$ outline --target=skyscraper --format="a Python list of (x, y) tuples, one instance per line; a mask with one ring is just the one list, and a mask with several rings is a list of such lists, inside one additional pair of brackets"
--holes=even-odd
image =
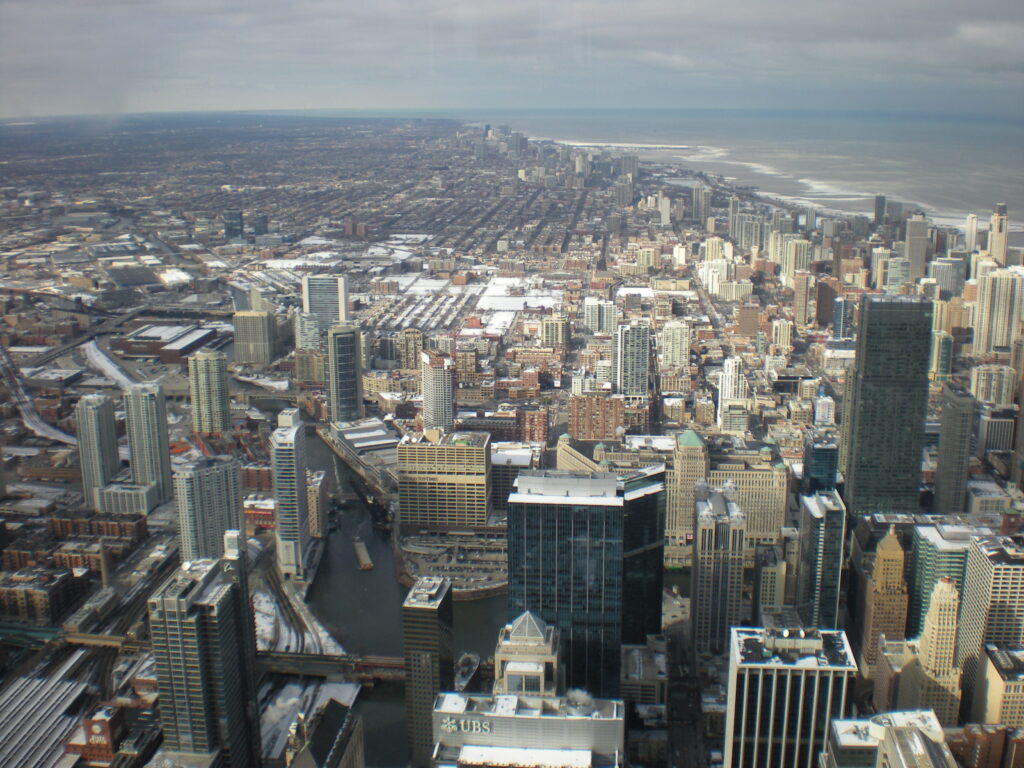
[(695, 486), (697, 482), (707, 480), (710, 470), (710, 461), (708, 448), (703, 439), (692, 428), (676, 434), (672, 468), (668, 474), (668, 494), (666, 532), (666, 565), (677, 566), (691, 563), (692, 554), (691, 538), (694, 532), (695, 512)]
[(967, 215), (965, 223), (965, 241), (964, 245), (965, 249), (968, 253), (974, 252), (977, 248), (978, 218), (976, 214), (971, 213)]
[(439, 429), (449, 432), (453, 429), (455, 412), (455, 364), (450, 356), (434, 351), (422, 351), (421, 356), (421, 387), (423, 403), (422, 420), (424, 429)]
[(847, 478), (845, 490), (847, 507), (852, 515), (858, 516), (873, 512), (917, 512), (921, 478), (921, 465), (928, 392), (928, 375), (932, 314), (931, 303), (916, 296), (873, 296), (863, 300), (854, 371), (847, 384), (842, 429), (842, 460)]
[(976, 405), (973, 396), (947, 381), (943, 387), (942, 412), (939, 443), (938, 462), (935, 479), (934, 511), (941, 514), (960, 514), (966, 511), (967, 480), (971, 456), (971, 439), (974, 428)]
[(245, 540), (234, 530), (223, 539), (224, 558), (185, 562), (176, 574), (148, 600), (150, 638), (156, 665), (164, 749), (192, 761), (204, 761), (229, 768), (249, 768), (260, 765), (261, 750), (258, 701), (256, 693), (254, 632), (245, 571)]
[(222, 554), (224, 532), (242, 528), (244, 522), (240, 486), (240, 468), (237, 460), (228, 456), (203, 457), (173, 474), (173, 479), (182, 561), (188, 561), (206, 558), (219, 558)]
[(1021, 324), (1024, 319), (1024, 267), (1017, 266), (1003, 269), (996, 269), (978, 277), (977, 297), (972, 347), (974, 355), (978, 357), (991, 356), (998, 348), (1010, 348), (1014, 340), (1019, 337)]
[(541, 324), (541, 344), (546, 347), (552, 347), (558, 350), (564, 350), (569, 342), (571, 336), (568, 318), (563, 314), (557, 313), (542, 319)]
[(710, 191), (706, 185), (700, 181), (691, 188), (691, 219), (698, 224), (703, 226), (710, 215), (710, 200), (711, 196)]
[(971, 712), (971, 697), (983, 657), (984, 643), (1004, 643), (1018, 646), (1024, 644), (1024, 562), (1024, 536), (1013, 536), (985, 536), (972, 538), (968, 551), (966, 570), (957, 629), (956, 664), (963, 670), (963, 686), (966, 712)]
[(403, 642), (406, 676), (405, 700), (407, 737), (413, 766), (430, 767), (433, 744), (431, 715), (435, 698), (440, 691), (451, 690), (454, 686), (454, 647), (453, 602), (450, 580), (438, 577), (419, 577), (410, 590), (402, 606)]
[(691, 338), (690, 325), (684, 321), (673, 321), (665, 324), (661, 332), (662, 366), (674, 368), (689, 365)]
[(907, 635), (911, 637), (917, 637), (922, 631), (934, 586), (942, 578), (950, 578), (958, 591), (962, 591), (966, 568), (966, 563), (971, 537), (981, 535), (991, 535), (992, 531), (988, 528), (949, 524), (915, 525), (911, 541), (909, 577), (910, 601), (908, 611)]
[(614, 302), (592, 296), (584, 297), (583, 305), (584, 324), (591, 333), (614, 333), (618, 324), (618, 311)]
[(169, 501), (173, 495), (169, 446), (166, 401), (161, 385), (156, 382), (145, 382), (131, 385), (124, 390), (124, 401), (126, 413), (126, 425), (133, 482), (139, 485), (156, 485), (158, 490), (157, 497), (159, 504)]
[(870, 677), (877, 658), (879, 635), (883, 634), (889, 639), (900, 639), (904, 637), (908, 605), (908, 588), (904, 577), (905, 553), (892, 526), (877, 546), (857, 612), (855, 625), (861, 628), (859, 647), (861, 666), (861, 674), (865, 677)]
[(275, 349), (276, 325), (273, 313), (262, 311), (241, 311), (233, 314), (234, 338), (234, 358), (236, 363), (243, 364), (266, 365), (272, 361)]
[(973, 366), (971, 370), (970, 387), (971, 393), (978, 401), (1004, 407), (1012, 406), (1020, 380), (1020, 376), (1014, 368), (1006, 365), (989, 364)]
[(629, 400), (646, 400), (649, 394), (650, 338), (650, 329), (648, 325), (634, 321), (627, 325), (619, 325), (616, 331), (615, 342), (613, 349), (613, 375), (616, 392), (623, 394)]
[(403, 529), (414, 531), (423, 528), (434, 530), (464, 530), (485, 526), (488, 521), (492, 485), (490, 435), (485, 432), (450, 432), (435, 444), (419, 433), (407, 433), (396, 448), (400, 505), (400, 523)]
[(999, 264), (1003, 266), (1007, 265), (1007, 247), (1008, 239), (1007, 216), (1007, 207), (1005, 203), (1000, 203), (996, 205), (990, 220), (990, 226), (988, 236), (988, 250), (992, 258)]
[(845, 524), (846, 510), (837, 492), (832, 490), (800, 496), (799, 555), (798, 578), (799, 591), (797, 605), (800, 617), (806, 626), (821, 629), (833, 629), (838, 627), (841, 577), (845, 553), (846, 528)]
[(814, 494), (820, 491), (831, 491), (835, 489), (838, 475), (838, 465), (839, 443), (835, 429), (820, 428), (805, 431), (804, 438), (803, 484), (804, 492)]
[(818, 768), (819, 755), (825, 746), (830, 722), (845, 716), (851, 701), (857, 668), (847, 637), (843, 631), (752, 628), (733, 628), (730, 639), (723, 768)]
[(296, 350), (318, 351), (323, 347), (322, 336), (317, 317), (309, 313), (297, 312), (294, 317), (294, 338)]
[(424, 349), (424, 334), (417, 328), (406, 328), (397, 334), (398, 359), (400, 368), (407, 370), (417, 369), (421, 364), (421, 355)]
[(701, 480), (695, 487), (695, 526), (691, 605), (694, 649), (697, 654), (722, 654), (727, 648), (731, 628), (741, 624), (746, 520), (736, 500), (735, 486), (729, 482), (722, 489), (711, 489)]
[(873, 222), (876, 227), (880, 226), (885, 223), (886, 209), (886, 197), (883, 195), (876, 195), (874, 199), (874, 218)]
[(94, 509), (98, 506), (97, 492), (107, 485), (117, 473), (120, 467), (113, 404), (108, 396), (100, 394), (89, 394), (81, 397), (76, 407), (76, 421), (83, 494), (86, 506)]
[(746, 380), (742, 368), (742, 361), (737, 357), (729, 357), (724, 361), (721, 374), (718, 383), (718, 421), (720, 425), (726, 404), (746, 398), (748, 389)]
[(927, 256), (929, 243), (928, 234), (928, 221), (922, 213), (912, 215), (906, 222), (905, 256), (909, 261), (909, 282), (913, 283), (925, 276)]
[(307, 576), (305, 558), (309, 538), (306, 463), (305, 430), (298, 408), (288, 408), (280, 412), (278, 419), (278, 428), (272, 433), (270, 441), (270, 455), (276, 506), (276, 519), (275, 534), (277, 563), (282, 576), (303, 579)]
[(305, 275), (302, 282), (302, 311), (315, 316), (322, 332), (349, 320), (347, 279), (341, 275)]
[(660, 629), (665, 496), (663, 465), (641, 469), (623, 479), (611, 473), (576, 473), (564, 471), (521, 471), (508, 501), (508, 529), (509, 619), (529, 610), (559, 629), (566, 647), (567, 684), (600, 696), (614, 696), (618, 690), (622, 643), (645, 643), (647, 634)]
[(331, 422), (345, 422), (357, 420), (363, 417), (362, 388), (362, 371), (360, 349), (361, 344), (359, 327), (349, 324), (332, 326), (327, 335), (328, 344), (329, 412)]
[(225, 210), (222, 215), (223, 229), (225, 239), (230, 240), (238, 239), (242, 237), (244, 233), (244, 219), (242, 211), (236, 209), (234, 210)]
[(941, 330), (932, 330), (929, 365), (929, 379), (933, 381), (948, 381), (952, 371), (953, 347), (953, 337), (948, 333)]
[(231, 424), (227, 366), (227, 360), (224, 353), (211, 350), (201, 349), (188, 358), (188, 370), (192, 411), (193, 429), (196, 433), (207, 434), (225, 434), (229, 432)]

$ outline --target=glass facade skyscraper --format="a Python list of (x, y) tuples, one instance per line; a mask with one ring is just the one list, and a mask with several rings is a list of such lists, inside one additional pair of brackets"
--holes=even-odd
[(617, 696), (619, 686), (621, 644), (646, 642), (646, 635), (660, 630), (665, 497), (664, 466), (659, 464), (622, 479), (611, 473), (578, 473), (563, 471), (522, 471), (508, 503), (509, 620), (528, 610), (557, 627), (563, 639), (568, 686), (583, 688), (596, 696)]
[(925, 421), (928, 396), (928, 376), (932, 315), (932, 302), (917, 296), (872, 296), (864, 298), (857, 340), (855, 369), (848, 383), (844, 406), (842, 461), (846, 472), (845, 494), (847, 507), (852, 515), (858, 516), (874, 512), (916, 512), (918, 508)]

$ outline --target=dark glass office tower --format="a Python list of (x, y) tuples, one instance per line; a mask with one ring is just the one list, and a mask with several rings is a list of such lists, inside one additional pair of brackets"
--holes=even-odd
[(939, 456), (936, 474), (933, 510), (938, 513), (949, 514), (960, 514), (966, 511), (967, 484), (977, 405), (972, 395), (953, 383), (945, 382), (943, 389), (943, 400), (939, 444)]
[(913, 513), (917, 511), (921, 477), (921, 462), (928, 394), (928, 376), (932, 313), (931, 302), (919, 296), (890, 296), (870, 295), (863, 300), (857, 341), (855, 368), (847, 383), (842, 430), (842, 461), (846, 474), (845, 497), (850, 515), (859, 516), (874, 512), (898, 512)]
[(803, 485), (804, 492), (812, 494), (822, 491), (830, 491), (836, 488), (839, 459), (839, 442), (837, 430), (830, 428), (806, 430), (804, 440)]
[(329, 394), (328, 402), (330, 421), (335, 422), (345, 422), (357, 420), (363, 417), (362, 390), (361, 381), (362, 377), (360, 332), (357, 326), (349, 324), (341, 324), (330, 328), (327, 335)]
[(560, 629), (568, 686), (582, 688), (599, 697), (618, 696), (621, 644), (645, 642), (646, 634), (660, 631), (665, 498), (664, 466), (643, 469), (624, 479), (610, 473), (578, 473), (562, 471), (522, 471), (508, 502), (509, 620), (529, 610)]

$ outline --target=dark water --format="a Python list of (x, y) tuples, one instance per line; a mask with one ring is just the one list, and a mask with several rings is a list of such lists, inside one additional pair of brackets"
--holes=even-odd
[[(401, 606), (407, 590), (395, 578), (394, 556), (386, 533), (374, 528), (371, 513), (361, 501), (351, 501), (340, 516), (338, 529), (329, 535), (325, 555), (309, 597), (312, 610), (348, 651), (361, 654), (400, 656), (402, 652), (401, 629)], [(361, 691), (356, 707), (364, 716), (367, 766), (403, 766), (407, 760), (404, 727), (404, 690), (402, 684), (383, 684)], [(506, 622), (506, 597), (501, 596), (455, 604), (455, 631), (458, 650), (479, 653), (484, 659), (493, 654), (498, 629)], [(309, 467), (334, 472), (341, 483), (348, 484), (349, 471), (317, 437), (310, 433), (307, 443)], [(375, 566), (373, 570), (359, 571), (351, 541), (352, 535), (359, 535), (365, 543)]]

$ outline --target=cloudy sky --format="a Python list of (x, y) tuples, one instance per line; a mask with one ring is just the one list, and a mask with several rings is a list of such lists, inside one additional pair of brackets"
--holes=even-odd
[(0, 116), (195, 110), (351, 108), (356, 109), (439, 109), (585, 107), (663, 107), (837, 109), (1024, 116), (1024, 3), (1019, 0), (818, 0), (632, 0), (33, 0), (0, 0)]

